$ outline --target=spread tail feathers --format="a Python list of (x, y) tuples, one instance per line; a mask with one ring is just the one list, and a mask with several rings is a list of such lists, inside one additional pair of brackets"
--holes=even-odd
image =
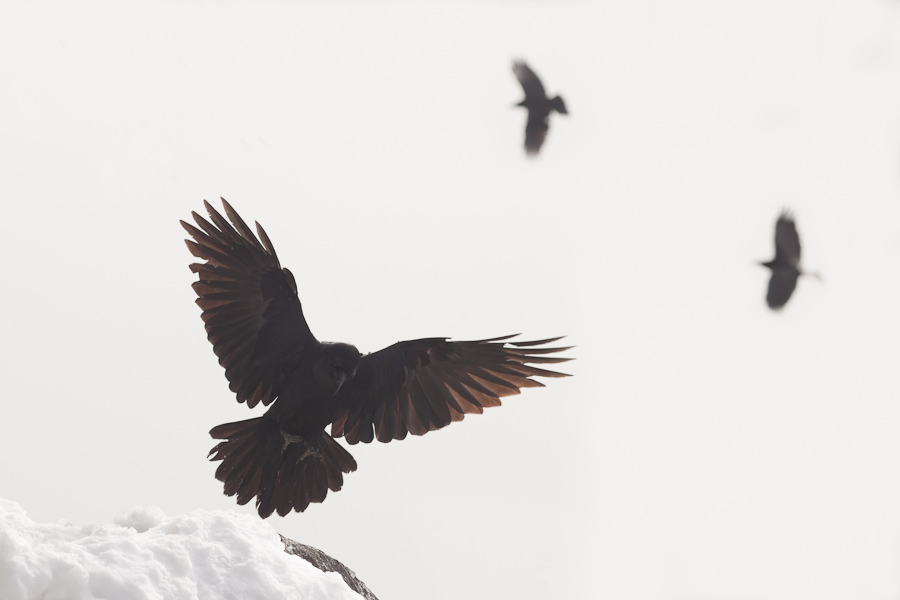
[(222, 461), (216, 472), (216, 477), (224, 483), (224, 493), (229, 496), (237, 495), (237, 503), (243, 505), (256, 496), (256, 506), (261, 517), (266, 518), (276, 511), (281, 516), (288, 514), (292, 509), (302, 513), (310, 503), (324, 501), (328, 490), (340, 491), (343, 481), (343, 474), (356, 470), (356, 463), (352, 456), (330, 436), (323, 431), (306, 440), (282, 434), (277, 423), (265, 417), (220, 425), (210, 431), (211, 437), (223, 440), (210, 451), (211, 461)]
[(568, 112), (564, 102), (562, 98), (558, 95), (550, 100), (550, 106), (556, 111), (561, 114), (568, 114)]

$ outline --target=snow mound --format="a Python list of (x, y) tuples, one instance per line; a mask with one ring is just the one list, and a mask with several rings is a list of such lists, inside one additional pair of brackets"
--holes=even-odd
[(0, 499), (0, 597), (4, 600), (93, 600), (97, 599), (164, 600), (269, 600), (283, 598), (311, 600), (360, 600), (361, 596), (349, 589), (338, 573), (324, 573), (300, 558), (287, 554), (278, 534), (261, 519), (232, 512), (199, 510), (171, 518), (155, 507), (136, 507), (115, 520), (115, 524), (76, 526), (70, 523), (42, 524), (33, 522), (16, 502)]

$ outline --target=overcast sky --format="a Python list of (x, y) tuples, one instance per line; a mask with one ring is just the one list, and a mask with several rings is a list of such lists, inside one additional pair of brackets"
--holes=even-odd
[[(900, 599), (900, 104), (900, 3), (883, 0), (776, 0), (621, 2), (357, 2), (5, 3), (0, 10), (0, 155), (3, 411), (0, 420), (0, 497), (16, 501), (38, 522), (104, 523), (142, 503), (174, 515), (198, 508), (254, 511), (224, 496), (207, 456), (211, 426), (262, 414), (236, 403), (204, 333), (178, 220), (223, 195), (248, 222), (260, 221), (296, 278), (310, 328), (319, 339), (350, 342), (369, 353), (399, 340), (435, 336), (475, 339), (519, 332), (532, 339), (564, 334), (573, 345), (570, 374), (438, 432), (401, 442), (350, 447), (360, 466), (324, 504), (269, 522), (283, 535), (322, 549), (348, 565), (383, 600), (581, 597), (614, 600)], [(785, 205), (795, 210), (806, 266), (822, 273), (824, 281), (802, 280), (784, 312), (774, 315), (763, 304), (768, 272), (754, 263), (772, 258), (774, 220)], [(523, 57), (570, 109), (554, 119), (540, 158), (527, 160), (522, 147), (525, 117), (511, 63)]]

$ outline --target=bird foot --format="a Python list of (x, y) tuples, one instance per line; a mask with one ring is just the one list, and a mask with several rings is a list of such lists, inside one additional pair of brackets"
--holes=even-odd
[(297, 459), (297, 463), (299, 463), (307, 457), (311, 456), (318, 459), (321, 459), (321, 452), (317, 449), (312, 448), (308, 446), (301, 456)]
[(282, 450), (283, 451), (292, 443), (298, 443), (302, 441), (302, 437), (297, 435), (292, 435), (287, 433), (282, 430), (281, 432), (284, 439), (284, 444)]

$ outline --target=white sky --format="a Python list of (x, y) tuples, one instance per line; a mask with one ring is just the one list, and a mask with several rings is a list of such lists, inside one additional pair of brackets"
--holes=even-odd
[[(158, 505), (168, 514), (233, 507), (206, 461), (211, 426), (258, 415), (235, 402), (203, 332), (179, 220), (224, 195), (248, 221), (260, 220), (294, 275), (314, 335), (372, 351), (402, 339), (446, 335), (465, 340), (521, 332), (531, 339), (568, 333), (574, 374), (437, 433), (397, 443), (350, 447), (360, 466), (324, 504), (271, 523), (279, 532), (341, 559), (383, 600), (577, 597), (631, 600), (900, 598), (900, 316), (900, 3), (888, 0), (623, 2), (359, 2), (5, 3), (0, 10), (0, 195), (3, 199), (2, 306), (4, 407), (0, 427), (0, 496), (18, 502), (35, 521), (104, 522), (138, 504)], [(768, 273), (753, 262), (771, 258), (773, 222), (784, 205), (795, 210), (807, 267), (821, 271), (825, 282), (802, 281), (783, 314), (771, 314), (763, 304)], [(517, 56), (527, 59), (551, 93), (562, 93), (571, 114), (554, 120), (541, 158), (527, 161), (521, 146), (525, 116), (510, 65)]]

